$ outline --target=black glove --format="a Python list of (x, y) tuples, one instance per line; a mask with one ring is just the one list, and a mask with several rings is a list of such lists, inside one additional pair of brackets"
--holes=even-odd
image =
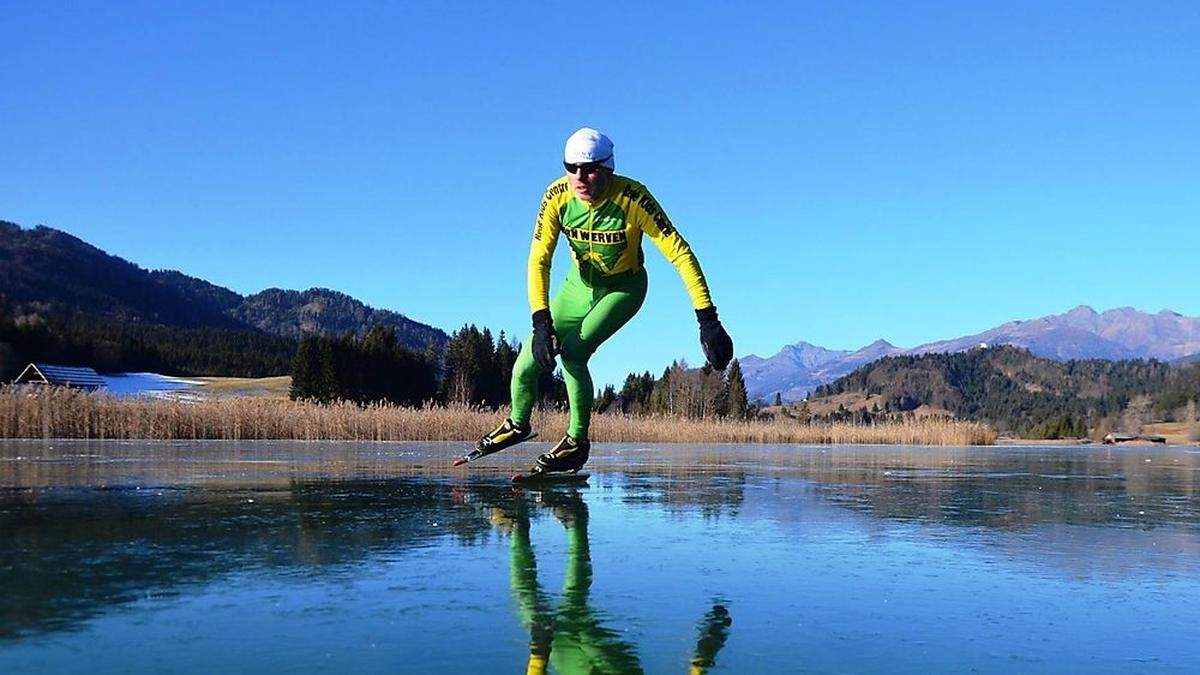
[(723, 371), (733, 357), (733, 345), (730, 337), (721, 324), (715, 307), (709, 307), (704, 309), (696, 310), (696, 313), (700, 328), (700, 338), (702, 347), (708, 363), (715, 369)]
[(534, 359), (543, 371), (552, 371), (555, 367), (555, 358), (560, 350), (558, 339), (554, 331), (551, 315), (549, 309), (542, 309), (532, 314), (533, 332), (533, 340), (532, 347)]

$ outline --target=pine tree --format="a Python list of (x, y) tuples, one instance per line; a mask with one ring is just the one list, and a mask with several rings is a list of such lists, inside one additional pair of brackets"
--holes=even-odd
[[(474, 325), (464, 325), (460, 330), (455, 332), (447, 343), (443, 368), (442, 397), (444, 401), (468, 404), (478, 403), (485, 393), (481, 386), (485, 377), (485, 365), (482, 359), (481, 349), (482, 337)], [(492, 354), (489, 347), (488, 358)]]
[(642, 374), (631, 373), (626, 377), (619, 395), (622, 411), (626, 413), (637, 414), (648, 412), (650, 396), (653, 391), (655, 382), (653, 375), (648, 370)]
[(739, 361), (735, 358), (732, 362), (726, 376), (727, 386), (728, 415), (736, 419), (743, 419), (747, 416), (749, 408), (747, 391)]
[(511, 403), (511, 395), (510, 386), (514, 365), (518, 353), (514, 346), (507, 341), (505, 333), (501, 330), (495, 353), (495, 364), (498, 389), (495, 395), (495, 401), (497, 405), (506, 405)]
[(319, 339), (316, 335), (306, 334), (301, 340), (292, 363), (291, 373), (292, 381), (289, 395), (292, 400), (312, 399), (319, 398)]
[(608, 410), (614, 403), (616, 399), (616, 395), (615, 388), (611, 385), (607, 385), (598, 391), (593, 403), (593, 412), (602, 413)]
[(496, 346), (489, 328), (485, 327), (475, 340), (474, 344), (481, 367), (477, 387), (479, 391), (478, 402), (488, 405), (494, 409), (499, 405), (501, 384), (496, 358)]
[(341, 399), (340, 394), (337, 349), (334, 338), (322, 338), (318, 344), (317, 365), (318, 369), (315, 389), (317, 401), (328, 402)]

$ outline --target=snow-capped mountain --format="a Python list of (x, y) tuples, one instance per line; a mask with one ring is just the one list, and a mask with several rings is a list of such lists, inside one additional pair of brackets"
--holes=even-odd
[(786, 346), (773, 356), (765, 358), (750, 355), (740, 360), (750, 397), (770, 402), (778, 391), (784, 401), (799, 400), (818, 385), (829, 382), (883, 356), (963, 351), (980, 345), (1010, 344), (1028, 348), (1034, 355), (1060, 360), (1094, 358), (1115, 360), (1133, 358), (1153, 358), (1165, 361), (1188, 361), (1200, 355), (1200, 318), (1186, 316), (1167, 310), (1151, 314), (1127, 307), (1098, 313), (1090, 307), (1081, 305), (1065, 313), (1028, 320), (1009, 322), (979, 333), (902, 349), (881, 339), (856, 351), (827, 349), (804, 342)]

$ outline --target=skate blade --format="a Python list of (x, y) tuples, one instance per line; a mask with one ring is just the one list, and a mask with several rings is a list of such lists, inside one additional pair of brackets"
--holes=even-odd
[(591, 474), (587, 472), (568, 471), (562, 472), (544, 472), (534, 472), (513, 474), (511, 481), (515, 484), (519, 484), (565, 482), (586, 482)]
[[(499, 450), (493, 450), (482, 452), (478, 450), (474, 450), (456, 459), (451, 463), (454, 468), (501, 451), (506, 450), (520, 443), (515, 443)], [(537, 432), (533, 432), (526, 438), (521, 441), (521, 443), (526, 442), (537, 438)]]

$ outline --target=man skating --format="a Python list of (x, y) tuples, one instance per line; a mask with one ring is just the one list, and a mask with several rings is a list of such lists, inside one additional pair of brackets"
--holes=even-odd
[[(528, 295), (534, 328), (515, 361), (511, 383), (512, 410), (509, 417), (477, 443), (475, 458), (501, 450), (531, 438), (530, 418), (537, 399), (538, 374), (555, 369), (555, 357), (560, 354), (571, 414), (566, 434), (550, 451), (538, 457), (533, 473), (579, 471), (589, 458), (588, 430), (594, 390), (587, 362), (598, 347), (636, 314), (645, 298), (647, 283), (641, 240), (644, 233), (678, 270), (696, 311), (702, 346), (709, 365), (722, 371), (733, 357), (732, 341), (719, 320), (703, 273), (693, 252), (645, 186), (634, 180), (614, 173), (613, 143), (607, 136), (593, 129), (583, 127), (568, 138), (564, 152), (565, 175), (548, 186), (539, 209), (528, 264)], [(549, 277), (553, 253), (560, 235), (565, 235), (575, 263), (553, 300), (549, 299)]]

